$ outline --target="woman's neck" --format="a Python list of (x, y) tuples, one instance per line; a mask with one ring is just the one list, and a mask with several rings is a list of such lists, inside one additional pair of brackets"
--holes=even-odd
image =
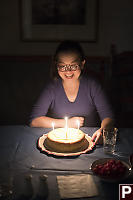
[(64, 88), (75, 88), (79, 86), (80, 80), (78, 78), (77, 80), (69, 81), (63, 81), (65, 80), (62, 81)]
[(64, 90), (67, 97), (70, 102), (74, 102), (76, 99), (78, 94), (80, 82), (80, 80), (77, 80), (73, 81), (65, 81), (62, 83), (63, 85)]

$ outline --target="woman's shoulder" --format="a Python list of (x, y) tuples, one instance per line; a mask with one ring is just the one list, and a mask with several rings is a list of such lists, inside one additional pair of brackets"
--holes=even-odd
[(103, 86), (100, 82), (99, 80), (94, 77), (88, 76), (89, 77), (85, 77), (83, 78), (84, 82), (84, 89), (86, 89), (86, 91), (90, 94), (92, 95), (90, 96), (95, 96), (102, 93), (105, 93)]
[(48, 96), (53, 98), (58, 90), (59, 86), (59, 81), (57, 80), (49, 80), (43, 87), (41, 93), (40, 94), (40, 98), (46, 98), (44, 97)]
[(56, 90), (54, 89), (59, 88), (57, 87), (61, 84), (59, 79), (55, 80), (49, 80), (45, 86), (44, 85), (44, 90), (48, 89), (49, 90)]
[(96, 85), (100, 85), (100, 83), (98, 79), (92, 76), (82, 76), (81, 79), (84, 84), (87, 85), (91, 86)]

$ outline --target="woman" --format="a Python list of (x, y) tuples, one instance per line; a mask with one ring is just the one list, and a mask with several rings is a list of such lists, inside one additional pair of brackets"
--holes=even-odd
[(103, 128), (107, 128), (113, 126), (113, 114), (111, 110), (110, 106), (104, 93), (99, 83), (92, 78), (83, 76), (84, 69), (85, 65), (85, 59), (83, 51), (81, 47), (77, 42), (71, 41), (63, 41), (58, 47), (55, 53), (54, 59), (52, 67), (52, 72), (54, 80), (45, 88), (36, 104), (33, 109), (30, 126), (33, 127), (40, 127), (51, 128), (52, 121), (55, 124), (55, 128), (65, 126), (65, 121), (64, 117), (67, 116), (68, 118), (68, 126), (70, 127), (77, 128), (77, 121), (79, 119), (80, 127), (85, 126), (91, 126), (95, 127), (99, 125), (98, 115), (101, 121), (100, 129), (93, 134), (92, 138), (96, 143), (99, 139)]

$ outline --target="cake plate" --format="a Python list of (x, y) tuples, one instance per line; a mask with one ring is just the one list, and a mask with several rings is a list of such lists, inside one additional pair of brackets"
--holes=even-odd
[(86, 134), (85, 133), (86, 144), (87, 142), (86, 148), (82, 148), (77, 152), (64, 153), (60, 152), (55, 152), (51, 150), (53, 149), (51, 149), (47, 146), (45, 141), (47, 137), (47, 134), (43, 134), (38, 140), (38, 145), (39, 149), (43, 152), (45, 152), (52, 155), (59, 156), (77, 156), (88, 152), (92, 150), (95, 145), (95, 144), (91, 139), (91, 137)]

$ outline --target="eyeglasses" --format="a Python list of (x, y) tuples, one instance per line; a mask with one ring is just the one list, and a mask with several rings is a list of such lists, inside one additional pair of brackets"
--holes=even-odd
[(74, 65), (69, 65), (57, 66), (57, 69), (62, 72), (67, 71), (75, 71), (80, 68), (80, 65), (76, 64)]

